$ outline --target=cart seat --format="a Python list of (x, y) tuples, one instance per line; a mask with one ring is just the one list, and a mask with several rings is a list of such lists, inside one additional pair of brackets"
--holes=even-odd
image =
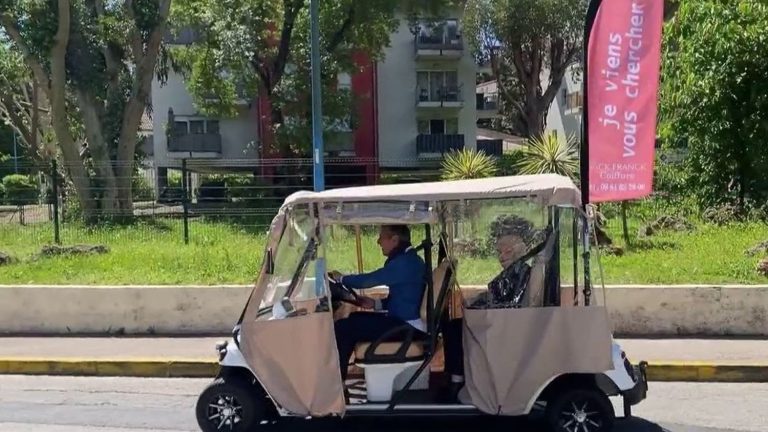
[[(423, 344), (419, 341), (413, 341), (409, 345), (405, 355), (407, 361), (414, 359), (418, 360), (423, 359), (425, 354)], [(401, 348), (402, 342), (386, 342), (379, 344), (375, 352), (380, 355), (394, 355)], [(365, 343), (356, 344), (355, 355), (356, 359), (364, 359), (367, 351), (372, 344), (370, 341)]]
[[(425, 348), (423, 342), (428, 336), (424, 333), (419, 331), (408, 324), (404, 324), (403, 326), (383, 336), (383, 340), (392, 338), (396, 340), (389, 342), (368, 342), (356, 344), (355, 353), (355, 364), (381, 364), (420, 361), (425, 358)], [(449, 259), (444, 259), (433, 271), (433, 294), (436, 301), (445, 282), (445, 277), (449, 269)], [(421, 312), (421, 319), (427, 322), (427, 297), (426, 292), (423, 297)]]

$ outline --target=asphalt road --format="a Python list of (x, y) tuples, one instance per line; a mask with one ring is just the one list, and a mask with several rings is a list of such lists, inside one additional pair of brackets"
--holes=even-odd
[[(184, 432), (197, 431), (193, 408), (197, 396), (209, 380), (189, 379), (149, 379), (0, 376), (0, 432)], [(725, 384), (651, 383), (649, 398), (634, 409), (637, 417), (630, 421), (619, 421), (616, 432), (764, 432), (768, 423), (768, 384)], [(340, 426), (336, 423), (320, 423), (308, 428), (306, 422), (293, 423), (285, 429), (292, 432), (302, 430), (321, 432), (345, 430), (351, 432), (362, 431), (415, 432), (425, 430), (445, 432), (471, 430), (480, 426), (474, 421), (416, 421), (412, 420), (374, 422), (367, 420), (356, 420)], [(483, 429), (524, 432), (531, 430), (525, 422), (506, 423), (499, 425), (484, 425)]]

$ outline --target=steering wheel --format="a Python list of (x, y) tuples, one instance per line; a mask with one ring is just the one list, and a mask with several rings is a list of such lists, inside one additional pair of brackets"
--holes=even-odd
[(339, 281), (333, 279), (330, 273), (326, 275), (329, 281), (329, 286), (331, 294), (331, 299), (333, 303), (340, 302), (344, 302), (352, 304), (357, 305), (359, 296), (355, 291), (347, 287)]

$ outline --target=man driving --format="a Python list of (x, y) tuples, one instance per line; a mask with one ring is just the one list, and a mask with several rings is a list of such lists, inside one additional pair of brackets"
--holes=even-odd
[(354, 312), (347, 318), (339, 320), (335, 323), (335, 329), (342, 379), (346, 380), (348, 364), (357, 343), (374, 341), (389, 331), (408, 323), (423, 333), (427, 327), (420, 317), (421, 304), (426, 285), (425, 280), (425, 263), (411, 245), (410, 231), (407, 225), (386, 225), (381, 227), (377, 242), (381, 249), (383, 255), (387, 257), (383, 267), (372, 272), (353, 275), (343, 275), (337, 271), (331, 272), (331, 277), (351, 289), (364, 289), (380, 286), (386, 286), (390, 289), (386, 299), (378, 300), (364, 296), (358, 296), (358, 305), (375, 312)]

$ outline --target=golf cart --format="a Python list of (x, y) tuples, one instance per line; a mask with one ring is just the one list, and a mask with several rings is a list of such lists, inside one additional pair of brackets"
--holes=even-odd
[[(297, 192), (286, 199), (270, 227), (263, 266), (230, 341), (217, 344), (221, 372), (199, 397), (195, 413), (202, 431), (248, 431), (289, 416), (304, 418), (365, 416), (434, 415), (524, 416), (541, 411), (550, 431), (611, 431), (615, 416), (609, 396), (623, 397), (625, 417), (631, 415), (631, 407), (646, 398), (647, 384), (644, 362), (633, 366), (613, 338), (607, 310), (593, 294), (590, 258), (590, 218), (582, 209), (579, 189), (566, 177), (549, 174), (443, 182), (357, 187), (314, 192)], [(427, 337), (415, 338), (410, 324), (373, 342), (359, 344), (352, 359), (339, 359), (334, 332), (334, 319), (343, 317), (345, 306), (359, 294), (328, 278), (328, 262), (349, 261), (355, 248), (358, 272), (363, 270), (361, 227), (405, 223), (424, 238), (416, 248), (426, 266), (422, 312)], [(530, 266), (530, 279), (515, 306), (494, 307), (482, 282), (473, 288), (463, 281), (471, 273), (486, 283), (499, 271), (498, 261), (484, 275), (478, 256), (467, 244), (481, 244), (482, 225), (503, 215), (520, 215), (535, 224), (537, 234), (523, 258)], [(445, 403), (435, 396), (434, 369), (442, 352), (444, 315), (462, 316), (463, 354), (466, 382), (457, 401)], [(351, 360), (365, 379), (342, 381), (338, 362)], [(355, 238), (355, 247), (334, 245), (344, 233)]]

